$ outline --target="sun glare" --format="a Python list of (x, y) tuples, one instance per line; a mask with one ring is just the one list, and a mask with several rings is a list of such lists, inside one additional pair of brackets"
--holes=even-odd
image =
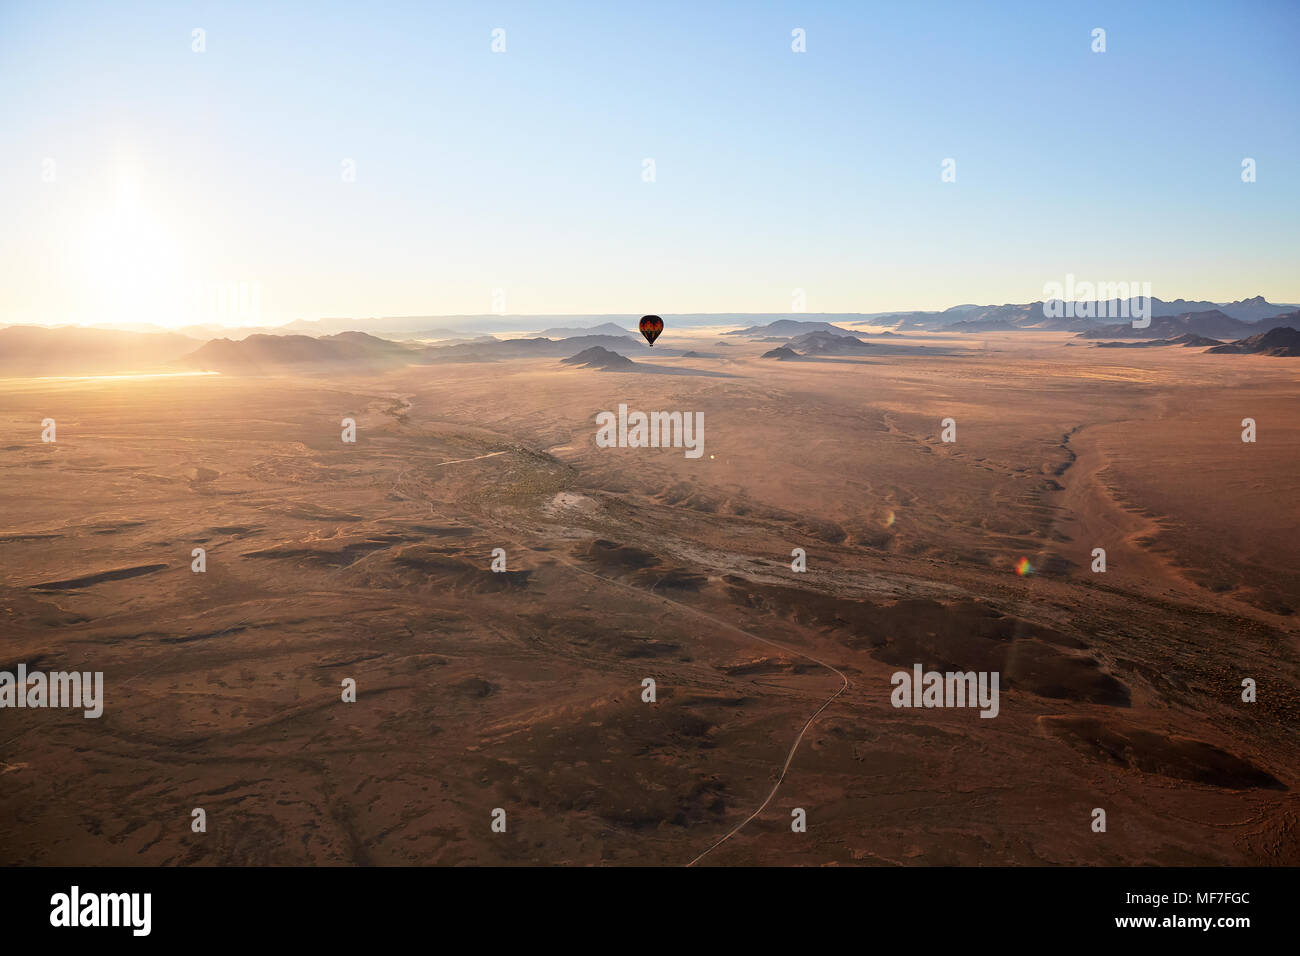
[(150, 323), (170, 327), (185, 325), (193, 319), (186, 299), (181, 250), (174, 231), (155, 208), (144, 199), (136, 184), (124, 179), (111, 202), (91, 217), (82, 231), (82, 271), (93, 312), (83, 320), (89, 323)]

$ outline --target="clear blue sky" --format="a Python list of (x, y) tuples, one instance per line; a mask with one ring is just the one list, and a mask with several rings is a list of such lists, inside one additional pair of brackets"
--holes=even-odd
[[(283, 4), (66, 4), (9, 2), (0, 18), (0, 321), (188, 320), (193, 290), (257, 281), (266, 322), (327, 316), (489, 312), (498, 288), (510, 313), (788, 312), (794, 288), (805, 290), (808, 311), (872, 311), (1036, 299), (1051, 280), (1149, 281), (1156, 296), (1232, 299), (1263, 292), (1273, 301), (1300, 301), (1300, 5), (1295, 2), (754, 4), (637, 3)], [(1256, 159), (1258, 182), (1241, 182), (1242, 158)], [(1092, 53), (1092, 28), (1105, 28), (1107, 52)], [(807, 53), (791, 52), (793, 28), (806, 30)], [(941, 161), (956, 160), (956, 183), (941, 183)], [(206, 30), (206, 53), (191, 52), (194, 27)], [(505, 28), (506, 53), (493, 54), (491, 31)], [(656, 182), (642, 181), (643, 158), (655, 160)], [(342, 160), (355, 160), (356, 182), (342, 181)]]

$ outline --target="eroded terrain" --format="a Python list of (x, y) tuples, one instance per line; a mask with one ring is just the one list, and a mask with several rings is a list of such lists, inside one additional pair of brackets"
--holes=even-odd
[[(953, 353), (783, 364), (757, 358), (766, 345), (711, 349), (717, 334), (696, 334), (699, 357), (658, 360), (731, 377), (600, 372), (543, 360), (432, 366), (347, 378), (190, 377), (1, 382), (0, 668), (104, 671), (105, 714), (96, 721), (62, 710), (0, 710), (0, 861), (33, 864), (687, 864), (823, 864), (1297, 864), (1300, 550), (1296, 525), (1297, 374), (1286, 360), (1151, 349), (1105, 353), (1032, 332), (949, 344)], [(1001, 713), (890, 707), (890, 674), (913, 666), (1001, 673)], [(704, 412), (705, 450), (596, 448), (593, 416), (618, 407)], [(765, 801), (807, 719), (843, 686), (806, 731), (770, 804), (728, 840), (711, 848)], [(1239, 421), (1258, 420), (1259, 442), (1242, 444)], [(808, 833), (790, 832), (793, 807), (808, 810)], [(957, 420), (957, 443), (939, 441), (941, 418)], [(1091, 832), (1092, 808), (1107, 809), (1108, 832)], [(1090, 571), (1093, 547), (1107, 549), (1107, 573)], [(1258, 681), (1258, 702), (1241, 702), (1242, 678)], [(356, 444), (339, 440), (344, 416), (357, 421)], [(57, 420), (57, 442), (39, 441), (43, 418)], [(207, 833), (190, 832), (194, 807), (206, 809)], [(206, 573), (191, 572), (192, 548), (206, 548)], [(340, 702), (343, 679), (356, 679), (357, 703)], [(792, 549), (806, 550), (808, 572), (791, 572)], [(507, 832), (489, 829), (495, 807), (508, 811)], [(645, 677), (657, 681), (657, 703), (641, 701)], [(490, 571), (494, 548), (505, 549), (507, 572)]]

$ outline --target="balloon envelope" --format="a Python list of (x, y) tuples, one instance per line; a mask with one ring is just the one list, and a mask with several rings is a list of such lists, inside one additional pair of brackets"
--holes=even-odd
[(650, 345), (652, 345), (663, 329), (663, 321), (659, 316), (653, 315), (646, 315), (641, 318), (639, 325), (640, 332), (647, 340)]

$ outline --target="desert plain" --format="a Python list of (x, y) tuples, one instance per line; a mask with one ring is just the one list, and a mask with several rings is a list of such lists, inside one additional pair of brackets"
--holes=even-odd
[[(89, 720), (76, 710), (0, 710), (0, 863), (47, 865), (1222, 865), (1300, 863), (1300, 524), (1297, 520), (1300, 368), (1292, 359), (1163, 348), (1097, 350), (1064, 333), (916, 334), (920, 346), (868, 357), (781, 362), (759, 357), (770, 346), (670, 327), (659, 342), (697, 354), (638, 357), (638, 370), (602, 371), (539, 358), (301, 376), (194, 374), (0, 380), (0, 667), (103, 672), (104, 715)], [(894, 708), (891, 674), (913, 668), (1000, 673), (1000, 710)], [(619, 408), (704, 413), (703, 450), (597, 447), (595, 416)], [(1258, 440), (1242, 442), (1242, 419), (1255, 419)], [(343, 418), (356, 421), (356, 442), (341, 441)], [(57, 441), (40, 440), (45, 418), (57, 421)]]

